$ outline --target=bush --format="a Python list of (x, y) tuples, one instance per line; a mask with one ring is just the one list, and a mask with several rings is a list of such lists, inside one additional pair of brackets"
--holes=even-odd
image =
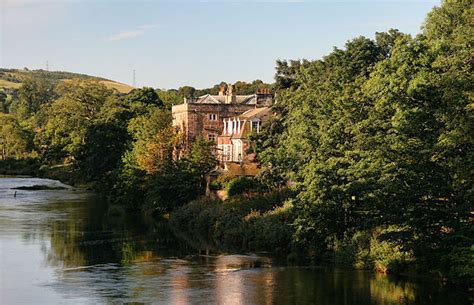
[(224, 187), (223, 186), (220, 180), (216, 179), (217, 180), (213, 180), (209, 185), (210, 190), (220, 190)]
[(292, 221), (292, 205), (284, 203), (288, 198), (290, 192), (282, 191), (266, 194), (250, 198), (232, 198), (224, 202), (219, 200), (203, 199), (197, 200), (182, 207), (173, 212), (170, 219), (172, 227), (187, 239), (197, 241), (201, 245), (212, 245), (220, 250), (233, 251), (271, 251), (283, 255), (287, 255), (291, 244), (292, 230), (290, 225)]
[(237, 177), (229, 182), (227, 185), (227, 190), (229, 198), (230, 197), (238, 195), (255, 190), (259, 188), (258, 182), (255, 180), (251, 178), (247, 177)]
[(406, 265), (414, 261), (413, 255), (409, 252), (405, 251), (397, 244), (393, 241), (384, 240), (383, 235), (398, 231), (395, 227), (383, 228), (379, 227), (370, 231), (357, 231), (352, 236), (339, 240), (335, 239), (331, 248), (334, 256), (334, 262), (338, 265), (349, 265), (358, 269), (373, 269), (377, 271), (385, 273), (398, 272)]
[(200, 181), (196, 176), (189, 172), (178, 167), (174, 167), (166, 171), (154, 175), (149, 178), (149, 188), (146, 199), (146, 204), (145, 209), (154, 210), (161, 212), (168, 212), (187, 203), (201, 195)]
[(373, 268), (377, 271), (387, 273), (396, 273), (402, 271), (406, 265), (414, 262), (414, 258), (413, 253), (403, 250), (401, 246), (394, 241), (384, 239), (385, 234), (395, 233), (399, 231), (396, 227), (391, 226), (387, 228), (378, 227), (374, 229), (372, 233), (372, 237), (370, 241), (370, 256), (373, 261)]
[(357, 269), (369, 269), (373, 268), (370, 254), (371, 236), (370, 232), (362, 231), (358, 231), (350, 237), (346, 237), (345, 239), (340, 241), (335, 239), (333, 248), (334, 254), (334, 261), (336, 265), (342, 265), (351, 266)]
[(282, 206), (278, 206), (263, 213), (258, 211), (252, 211), (243, 218), (243, 225), (246, 248), (251, 251), (271, 251), (283, 256), (290, 252), (292, 237), (292, 227), (291, 229), (293, 206), (286, 201)]

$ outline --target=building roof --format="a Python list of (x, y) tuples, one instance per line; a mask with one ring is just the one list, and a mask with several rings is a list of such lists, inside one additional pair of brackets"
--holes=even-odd
[[(196, 98), (190, 98), (186, 99), (187, 104), (188, 103), (201, 104), (226, 104), (227, 95), (213, 95), (207, 94)], [(258, 95), (255, 94), (251, 95), (236, 95), (234, 96), (235, 100), (234, 104), (244, 104), (253, 105), (257, 103), (257, 96)]]
[(264, 117), (270, 114), (270, 108), (268, 107), (263, 107), (259, 108), (251, 109), (238, 116), (236, 116), (243, 119), (260, 118)]

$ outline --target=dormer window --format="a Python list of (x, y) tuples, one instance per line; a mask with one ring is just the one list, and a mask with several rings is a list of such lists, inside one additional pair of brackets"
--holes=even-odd
[(212, 121), (217, 121), (217, 114), (208, 114), (208, 119)]

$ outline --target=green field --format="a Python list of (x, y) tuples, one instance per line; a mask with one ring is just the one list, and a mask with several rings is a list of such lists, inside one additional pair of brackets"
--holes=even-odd
[(47, 79), (55, 83), (67, 80), (76, 79), (95, 79), (106, 85), (110, 89), (114, 89), (121, 93), (127, 93), (134, 89), (132, 86), (103, 78), (82, 74), (60, 71), (31, 70), (9, 69), (0, 68), (0, 88), (13, 89), (18, 89), (24, 80), (30, 78), (38, 78)]
[(20, 87), (21, 85), (21, 83), (17, 83), (9, 81), (2, 79), (0, 79), (0, 88), (12, 88), (16, 89)]

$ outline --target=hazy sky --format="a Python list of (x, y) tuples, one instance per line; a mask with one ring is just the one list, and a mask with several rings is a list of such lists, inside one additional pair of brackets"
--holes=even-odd
[(208, 87), (221, 81), (233, 82), (239, 80), (250, 81), (258, 78), (268, 82), (273, 81), (275, 59), (320, 58), (331, 51), (334, 46), (342, 47), (347, 40), (362, 35), (373, 38), (375, 32), (396, 28), (404, 32), (414, 34), (418, 33), (426, 15), (439, 1), (416, 0), (408, 1), (383, 0), (363, 1), (200, 1), (64, 0), (1, 0), (0, 67), (44, 69), (49, 60), (49, 69), (83, 73), (99, 76), (131, 84), (135, 68), (137, 85), (164, 88), (174, 88), (184, 85), (191, 85), (199, 88)]

